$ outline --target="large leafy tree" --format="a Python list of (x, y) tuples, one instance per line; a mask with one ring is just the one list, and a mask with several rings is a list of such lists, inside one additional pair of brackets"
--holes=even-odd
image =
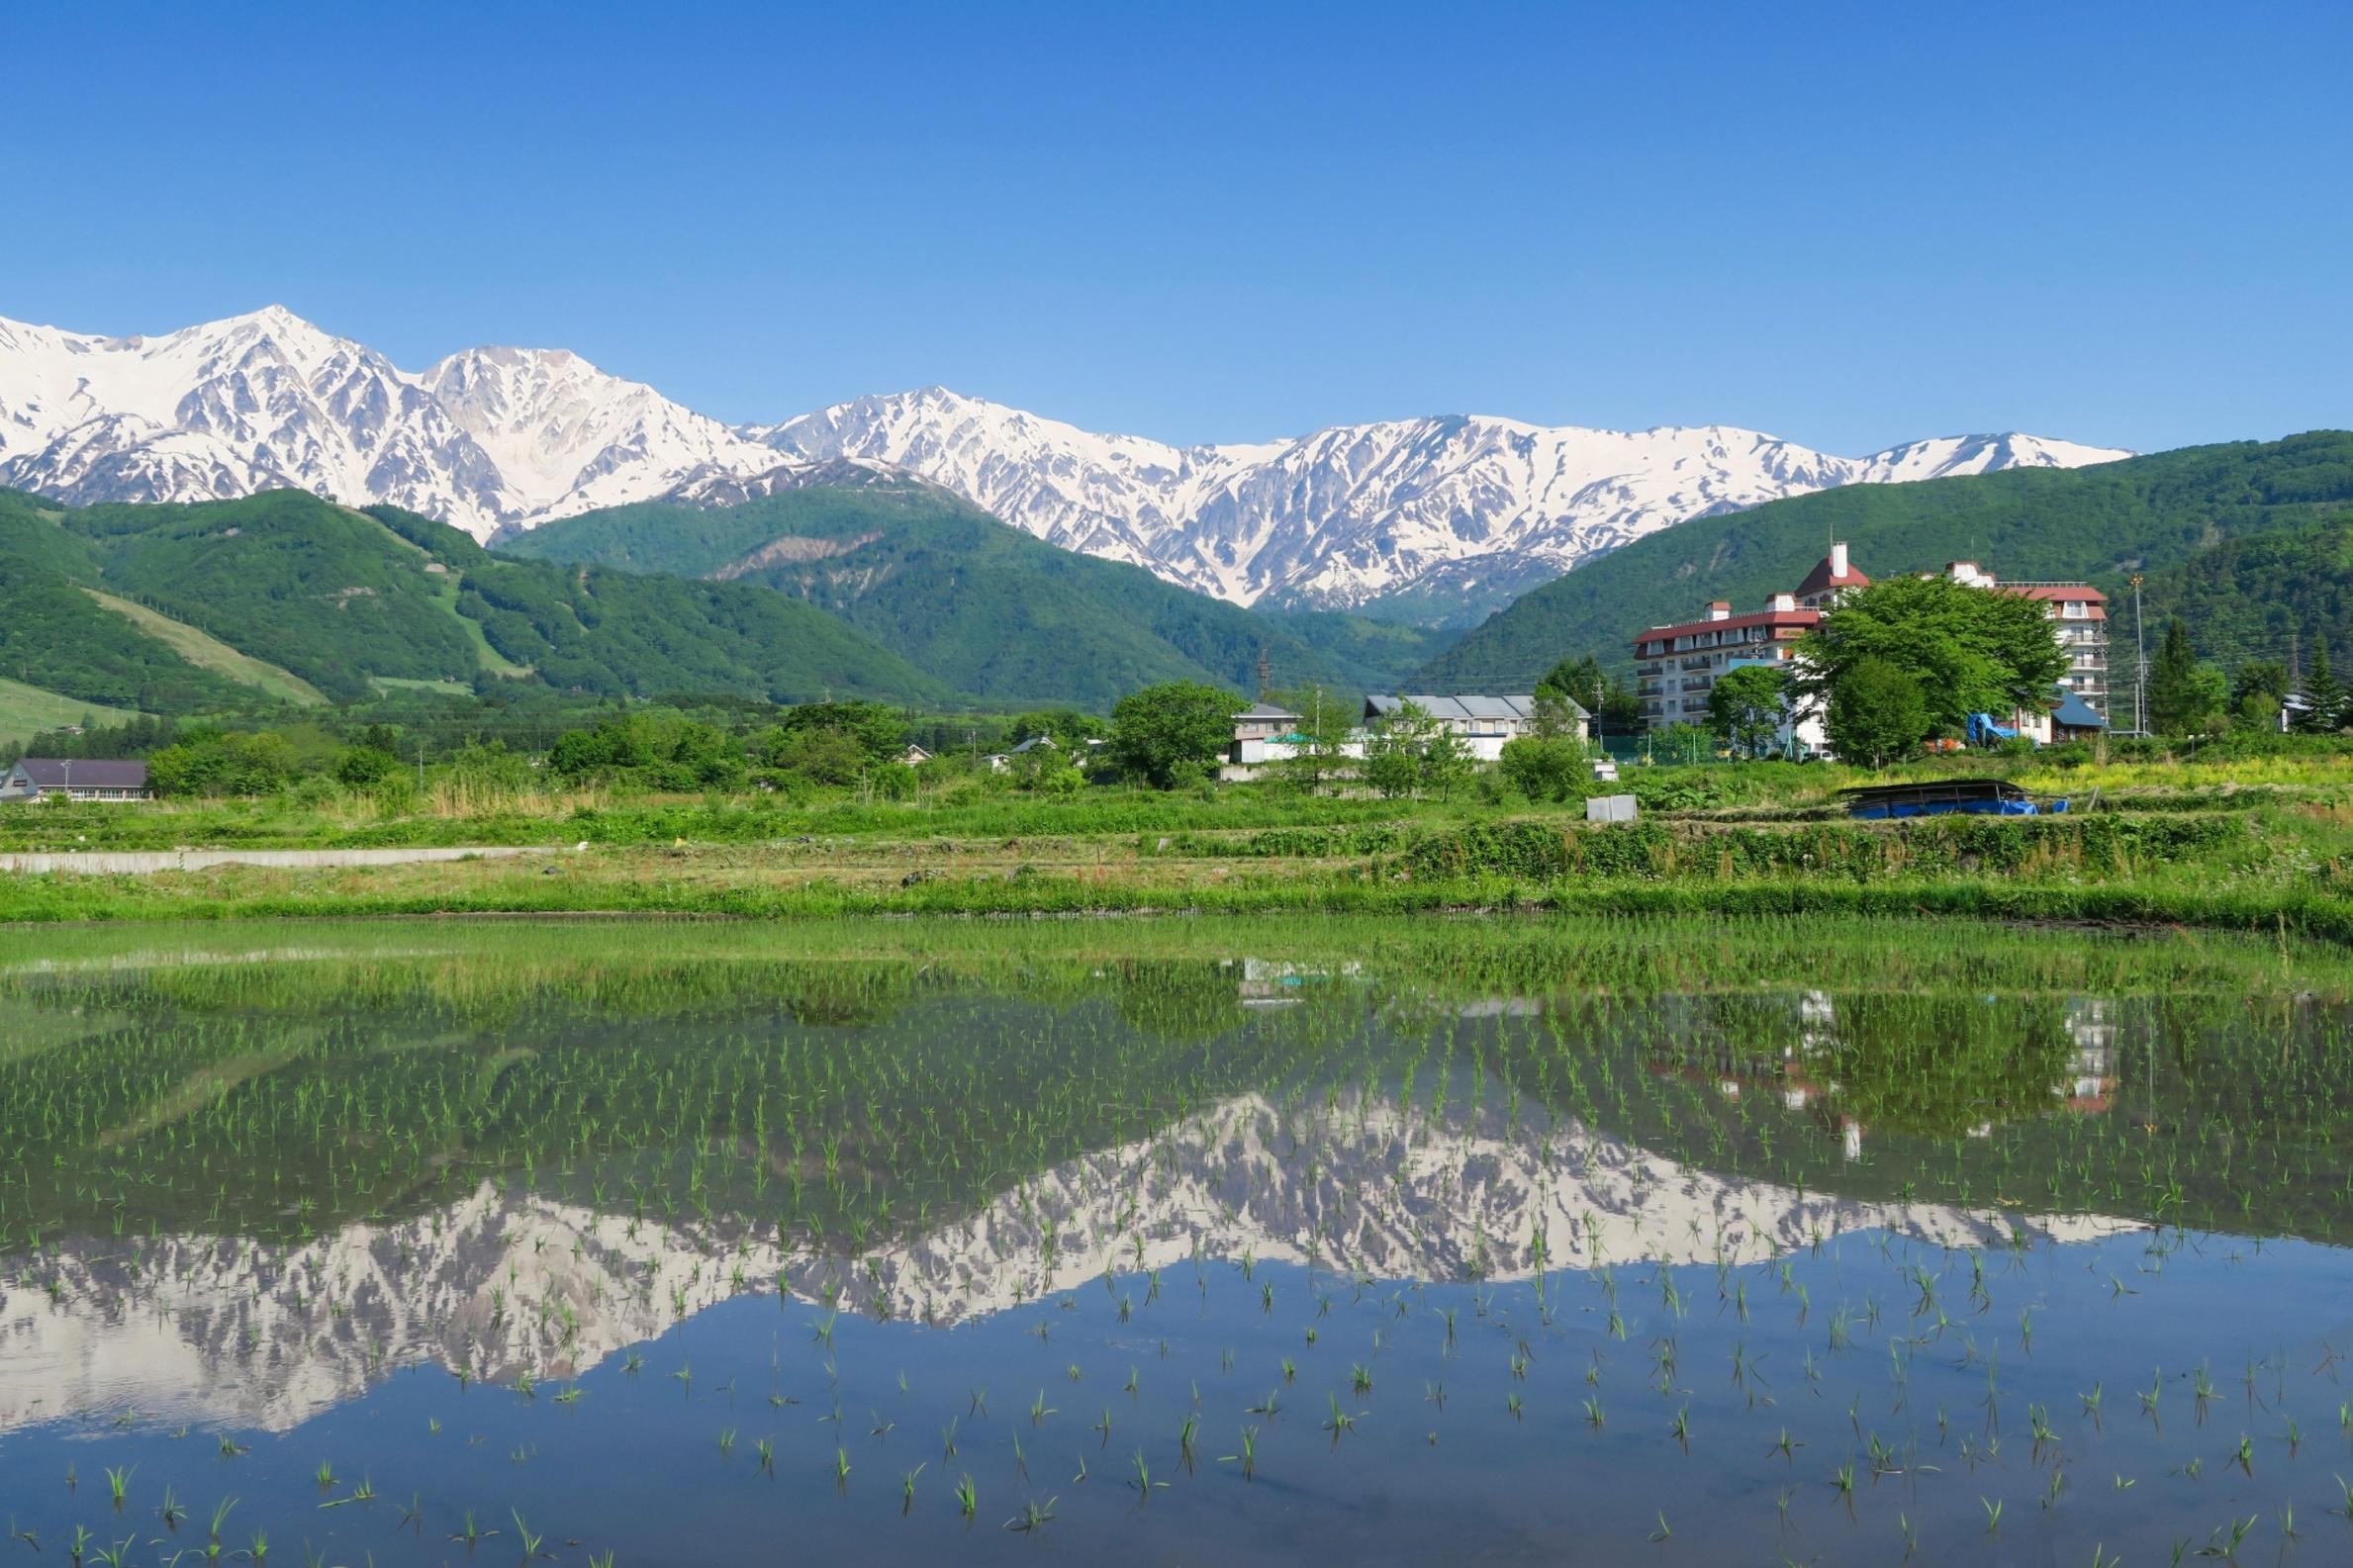
[(787, 709), (780, 717), (780, 727), (789, 738), (828, 732), (845, 737), (870, 761), (878, 762), (898, 758), (906, 746), (906, 724), (901, 712), (884, 703), (867, 700), (838, 700), (800, 704)]
[(1108, 749), (1113, 763), (1126, 775), (1166, 789), (1199, 778), (1232, 739), (1232, 716), (1247, 704), (1231, 692), (1189, 681), (1180, 681), (1145, 688), (1122, 698), (1114, 708)]
[[(1886, 579), (1843, 597), (1803, 643), (1799, 690), (1833, 704), (1865, 665), (1886, 665), (1909, 678), (1924, 707), (1928, 734), (1961, 734), (1971, 712), (2005, 713), (2046, 707), (2068, 664), (2041, 604), (2019, 594), (1968, 587), (1946, 578), (1902, 576)], [(1874, 672), (1874, 684), (1887, 689), (1885, 676)]]
[(1930, 732), (1932, 721), (1919, 679), (1889, 660), (1868, 656), (1855, 660), (1830, 689), (1824, 723), (1833, 751), (1843, 760), (1875, 769), (1915, 752)]
[(1735, 751), (1750, 757), (1760, 756), (1773, 745), (1787, 714), (1789, 679), (1787, 670), (1763, 664), (1740, 666), (1718, 679), (1710, 691), (1708, 702), (1709, 717), (1719, 739)]

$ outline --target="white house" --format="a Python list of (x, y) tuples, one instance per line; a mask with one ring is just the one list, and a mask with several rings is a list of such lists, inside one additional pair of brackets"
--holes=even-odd
[[(1364, 717), (1368, 726), (1384, 725), (1409, 703), (1423, 710), (1444, 730), (1464, 743), (1465, 750), (1477, 761), (1496, 762), (1506, 742), (1536, 733), (1538, 700), (1533, 694), (1499, 695), (1375, 694), (1366, 696)], [(1572, 728), (1580, 737), (1586, 733), (1590, 715), (1579, 703), (1565, 697), (1560, 699)]]

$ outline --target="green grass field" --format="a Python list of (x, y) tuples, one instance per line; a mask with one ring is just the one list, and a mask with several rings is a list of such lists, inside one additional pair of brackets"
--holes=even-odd
[(122, 615), (195, 665), (259, 690), (273, 697), (303, 705), (325, 705), (329, 699), (317, 688), (288, 671), (242, 653), (207, 633), (141, 604), (85, 588), (84, 592), (103, 606)]
[(137, 716), (133, 711), (96, 704), (5, 679), (0, 679), (0, 742), (22, 742), (37, 732), (84, 722), (91, 718), (103, 723), (123, 723)]

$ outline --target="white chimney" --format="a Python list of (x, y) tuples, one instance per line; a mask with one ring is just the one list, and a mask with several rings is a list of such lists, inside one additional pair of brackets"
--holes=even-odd
[(1731, 614), (1731, 606), (1729, 601), (1714, 601), (1709, 604), (1707, 618), (1711, 621), (1728, 619)]
[(1777, 612), (1793, 611), (1797, 608), (1795, 595), (1787, 593), (1778, 593), (1769, 597), (1768, 609)]
[(1845, 578), (1848, 574), (1848, 548), (1844, 542), (1833, 542), (1831, 549), (1831, 575), (1834, 581)]

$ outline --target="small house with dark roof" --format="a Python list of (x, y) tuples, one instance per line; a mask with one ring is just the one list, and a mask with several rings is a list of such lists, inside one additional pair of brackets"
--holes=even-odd
[(1233, 738), (1235, 742), (1276, 740), (1295, 733), (1304, 716), (1268, 701), (1263, 700), (1233, 716)]
[(63, 798), (80, 801), (133, 801), (153, 798), (144, 761), (26, 758), (11, 766), (0, 778), (0, 801)]

